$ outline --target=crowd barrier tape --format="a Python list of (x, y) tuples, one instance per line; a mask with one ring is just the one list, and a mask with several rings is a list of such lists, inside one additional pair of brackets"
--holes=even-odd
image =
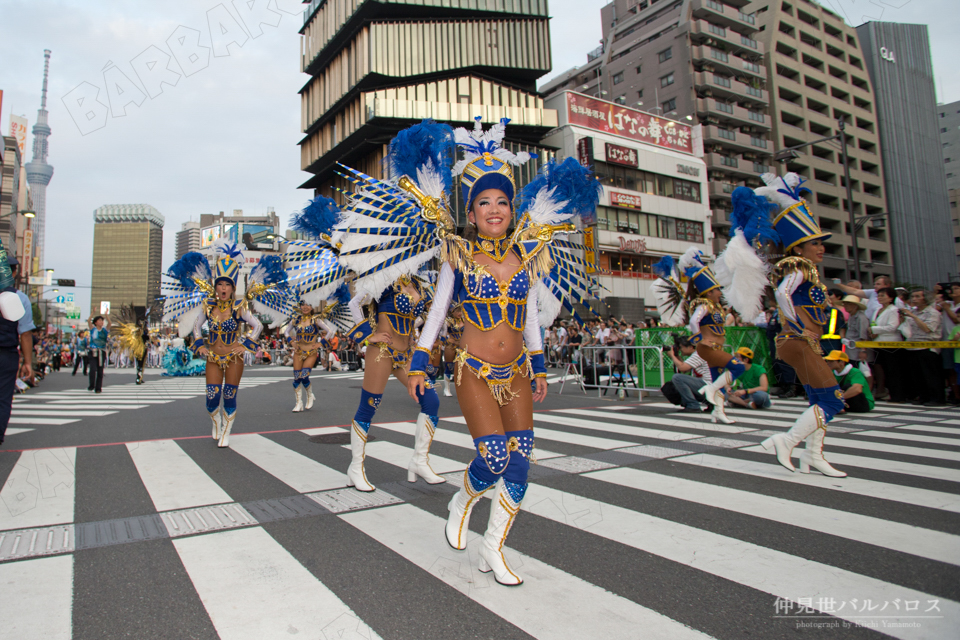
[(875, 349), (926, 349), (941, 348), (956, 349), (960, 348), (960, 342), (956, 341), (940, 341), (910, 342), (906, 341), (900, 342), (871, 342), (873, 341), (861, 342), (857, 341), (854, 345), (858, 348)]

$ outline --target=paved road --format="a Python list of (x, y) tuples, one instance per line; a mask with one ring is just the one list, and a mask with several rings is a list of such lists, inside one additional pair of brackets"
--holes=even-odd
[(476, 570), (476, 550), (490, 507), (478, 505), (471, 526), (474, 536), (466, 552), (453, 551), (443, 541), (445, 506), (474, 453), (456, 401), (444, 398), (431, 463), (449, 482), (434, 486), (404, 481), (417, 409), (398, 383), (390, 383), (370, 434), (367, 474), (379, 491), (365, 495), (345, 488), (347, 428), (359, 397), (360, 374), (314, 375), (320, 402), (312, 411), (294, 415), (288, 370), (249, 368), (240, 389), (238, 417), (230, 450), (219, 450), (209, 437), (201, 380), (149, 377), (146, 386), (134, 386), (132, 372), (110, 372), (101, 395), (88, 394), (80, 377), (54, 373), (42, 387), (18, 398), (0, 461), (0, 595), (3, 606), (2, 638), (444, 639), (455, 638), (635, 638), (956, 637), (960, 607), (960, 411), (883, 405), (867, 417), (840, 417), (831, 424), (827, 458), (851, 474), (843, 480), (786, 472), (756, 444), (767, 435), (787, 429), (804, 404), (781, 400), (769, 412), (730, 411), (737, 425), (713, 425), (707, 416), (674, 413), (666, 404), (588, 397), (569, 387), (558, 397), (558, 384), (535, 415), (539, 462), (505, 554), (526, 581), (520, 588), (504, 588)]

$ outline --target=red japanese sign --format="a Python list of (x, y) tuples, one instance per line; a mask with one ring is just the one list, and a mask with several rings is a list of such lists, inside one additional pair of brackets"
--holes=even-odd
[(691, 127), (636, 110), (572, 92), (567, 92), (567, 118), (569, 123), (608, 133), (622, 136), (653, 145), (686, 153), (692, 154)]
[(641, 198), (639, 195), (635, 195), (611, 191), (610, 194), (610, 201), (612, 206), (616, 206), (637, 209), (641, 209)]
[(613, 163), (638, 168), (638, 154), (636, 149), (615, 145), (607, 142), (605, 146), (606, 152), (606, 162)]

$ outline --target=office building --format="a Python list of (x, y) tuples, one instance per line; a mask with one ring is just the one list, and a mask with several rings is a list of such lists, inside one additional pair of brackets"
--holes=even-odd
[[(547, 0), (501, 0), (492, 3), (473, 0), (390, 0), (383, 2), (357, 2), (353, 0), (313, 0), (306, 8), (301, 33), (301, 71), (311, 76), (300, 92), (303, 138), (300, 142), (302, 170), (314, 175), (300, 187), (313, 189), (319, 195), (340, 197), (333, 187), (349, 190), (352, 185), (336, 175), (338, 161), (379, 178), (387, 145), (397, 132), (426, 118), (470, 127), (478, 115), (486, 126), (510, 117), (505, 146), (514, 151), (537, 151), (540, 138), (556, 125), (556, 113), (546, 109), (536, 91), (535, 81), (551, 69)], [(525, 182), (536, 169), (533, 163), (518, 172), (518, 182)], [(550, 154), (541, 153), (541, 163)], [(460, 208), (454, 199), (455, 213)]]
[(692, 0), (688, 2), (652, 2), (648, 0), (615, 0), (601, 9), (603, 39), (600, 47), (587, 55), (587, 64), (562, 74), (540, 88), (546, 97), (561, 91), (572, 90), (689, 124), (703, 124), (693, 134), (701, 139), (708, 180), (706, 195), (713, 213), (714, 251), (721, 251), (729, 234), (730, 196), (736, 185), (761, 186), (759, 175), (771, 169), (770, 121), (767, 112), (769, 97), (766, 85), (767, 75), (763, 59), (766, 47), (757, 39), (755, 17), (745, 11), (742, 0)]
[(544, 144), (559, 149), (558, 156), (577, 158), (582, 164), (592, 167), (603, 185), (603, 191), (596, 215), (582, 220), (584, 230), (583, 241), (588, 251), (586, 262), (599, 268), (599, 280), (606, 289), (603, 293), (604, 313), (636, 323), (657, 310), (650, 289), (656, 277), (651, 266), (666, 254), (677, 258), (693, 245), (709, 256), (712, 246), (711, 216), (708, 203), (707, 167), (702, 158), (696, 157), (691, 127), (687, 124), (662, 118), (574, 92), (559, 92), (547, 99), (544, 105), (558, 112), (559, 127), (544, 139)]
[(876, 121), (883, 153), (883, 170), (896, 280), (929, 287), (956, 274), (955, 248), (948, 231), (952, 226), (941, 145), (933, 69), (926, 26), (883, 22), (867, 22), (857, 28), (869, 76), (876, 95)]
[(176, 233), (176, 254), (175, 259), (178, 260), (186, 254), (192, 251), (198, 251), (201, 247), (201, 227), (199, 221), (190, 221), (182, 223), (182, 229)]
[(960, 189), (960, 101), (938, 105), (937, 110), (938, 119), (937, 123), (939, 130), (945, 176), (948, 190)]
[(164, 218), (154, 207), (146, 204), (126, 204), (122, 205), (104, 205), (94, 211), (94, 236), (91, 303), (91, 316), (100, 315), (102, 302), (109, 302), (111, 311), (118, 309), (121, 305), (152, 306), (160, 294), (160, 279), (162, 268), (162, 237)]
[(19, 148), (15, 137), (9, 136), (2, 136), (2, 156), (0, 156), (0, 239), (8, 253), (16, 254), (16, 213), (18, 209), (20, 199), (21, 175), (25, 173)]
[(954, 277), (950, 278), (951, 281), (960, 282), (960, 189), (949, 189), (948, 194), (952, 223), (952, 235), (956, 260), (956, 264), (954, 273)]
[(826, 244), (823, 273), (826, 278), (854, 279), (856, 270), (838, 125), (843, 118), (848, 150), (852, 207), (854, 212), (861, 280), (870, 283), (875, 275), (894, 275), (888, 225), (882, 217), (868, 218), (886, 212), (883, 154), (878, 131), (877, 102), (864, 61), (856, 31), (833, 12), (809, 0), (781, 1), (759, 0), (743, 7), (756, 17), (758, 41), (764, 45), (774, 151), (814, 143), (795, 151), (776, 155), (786, 161), (775, 163), (777, 172), (793, 171), (801, 175), (812, 192), (808, 199), (821, 227), (833, 234)]

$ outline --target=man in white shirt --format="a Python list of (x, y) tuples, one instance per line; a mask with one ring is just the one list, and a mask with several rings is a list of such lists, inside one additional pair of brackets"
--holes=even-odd
[[(687, 338), (677, 338), (677, 348), (686, 357), (685, 361), (680, 360), (672, 349), (666, 351), (680, 373), (673, 376), (671, 380), (680, 396), (683, 404), (683, 412), (696, 413), (701, 413), (701, 402), (707, 402), (702, 394), (697, 393), (700, 388), (712, 382), (712, 377), (709, 366), (705, 360), (696, 354), (696, 349)], [(685, 374), (692, 371), (692, 375)]]
[[(853, 280), (844, 285), (836, 281), (836, 287), (848, 295), (855, 295), (866, 301), (867, 307), (865, 312), (868, 319), (872, 321), (881, 306), (877, 299), (876, 290), (893, 286), (892, 280), (888, 276), (880, 275), (874, 279), (874, 289), (862, 289), (859, 281)], [(894, 300), (894, 304), (899, 308), (904, 308), (904, 304), (899, 296)]]

